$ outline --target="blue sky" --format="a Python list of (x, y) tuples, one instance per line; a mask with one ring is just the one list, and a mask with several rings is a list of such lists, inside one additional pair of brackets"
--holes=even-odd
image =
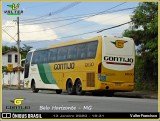
[[(20, 15), (20, 38), (23, 44), (24, 43), (28, 43), (28, 45), (31, 45), (35, 47), (35, 48), (42, 47), (55, 43), (63, 41), (71, 40), (76, 39), (88, 38), (100, 35), (109, 35), (122, 36), (123, 30), (128, 29), (129, 25), (125, 25), (118, 28), (113, 29), (99, 33), (93, 33), (74, 37), (61, 39), (63, 37), (70, 36), (87, 32), (115, 26), (129, 21), (134, 9), (111, 13), (107, 13), (108, 11), (104, 14), (90, 17), (84, 19), (80, 18), (74, 19), (73, 20), (59, 21), (42, 24), (33, 24), (33, 23), (37, 22), (41, 22), (57, 20), (57, 18), (61, 17), (72, 16), (83, 14), (96, 13), (109, 9), (110, 9), (109, 12), (127, 8), (136, 7), (137, 7), (139, 3), (137, 2), (129, 2), (122, 4), (124, 2), (82, 2), (71, 8), (57, 14), (51, 16), (43, 17), (41, 19), (33, 21), (29, 23), (26, 19), (31, 19), (37, 17), (45, 15), (47, 15), (52, 12), (54, 12), (63, 8), (69, 5), (74, 2), (20, 2), (20, 5), (19, 10), (23, 10), (24, 11), (23, 15)], [(13, 37), (17, 38), (16, 36), (16, 32), (17, 30), (15, 22), (12, 21), (16, 19), (16, 17), (11, 16), (7, 16), (7, 15), (3, 13), (2, 16), (2, 26), (5, 31)], [(9, 44), (13, 45), (16, 41), (10, 38), (4, 31), (2, 34), (3, 45), (7, 43), (9, 46)], [(6, 5), (13, 4), (9, 2), (3, 2), (2, 7), (3, 5), (2, 11), (7, 10), (10, 8)], [(79, 20), (81, 21), (67, 26), (62, 26), (69, 23), (77, 21)], [(51, 41), (47, 41), (41, 42), (44, 40), (53, 40)], [(35, 32), (36, 31), (40, 31), (38, 30), (43, 30), (45, 31)], [(4, 26), (13, 26), (11, 27), (7, 27), (7, 28)], [(22, 33), (24, 32), (32, 32), (30, 33)], [(32, 25), (23, 25), (25, 24), (30, 24)], [(118, 5), (121, 5), (117, 7), (114, 7)], [(25, 22), (21, 21), (25, 19)], [(36, 41), (42, 41), (40, 42), (34, 42)], [(52, 28), (57, 28), (55, 29), (50, 29)], [(14, 3), (17, 4), (17, 2)], [(61, 26), (63, 27), (58, 27)]]

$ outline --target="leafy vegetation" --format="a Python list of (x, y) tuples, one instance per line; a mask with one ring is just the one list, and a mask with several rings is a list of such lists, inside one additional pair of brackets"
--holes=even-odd
[[(22, 56), (22, 59), (25, 59), (28, 52), (29, 51), (30, 51), (32, 47), (25, 44), (24, 44), (22, 48), (20, 48), (20, 52)], [(15, 46), (13, 46), (9, 47), (5, 45), (6, 46), (2, 46), (2, 53), (10, 50), (14, 50), (17, 51), (17, 47)]]
[[(122, 35), (124, 36), (133, 38), (137, 47), (136, 63), (135, 72), (136, 89), (142, 89), (157, 88), (158, 82), (158, 2), (143, 2), (145, 3), (140, 3), (138, 7), (134, 10), (133, 14), (135, 14), (131, 17), (132, 23), (132, 24), (129, 29), (125, 30), (124, 34)], [(146, 85), (150, 85), (151, 86), (146, 86)]]

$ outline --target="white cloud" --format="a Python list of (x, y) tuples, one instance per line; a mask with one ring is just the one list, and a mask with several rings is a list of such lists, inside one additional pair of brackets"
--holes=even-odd
[[(35, 25), (24, 25), (24, 27), (21, 23), (20, 26), (20, 32), (30, 32), (32, 33), (21, 33), (20, 36), (20, 40), (23, 41), (41, 40), (48, 40), (53, 39), (53, 40), (57, 38), (58, 38), (58, 36), (55, 31), (51, 29), (50, 28), (49, 26)], [(2, 35), (2, 39), (6, 41), (14, 42), (16, 41), (10, 38), (12, 37), (9, 37), (10, 34), (13, 38), (15, 34), (16, 36), (17, 31), (17, 24), (16, 26), (15, 22), (10, 21), (6, 21), (3, 26), (4, 26), (5, 32), (3, 31)], [(45, 29), (50, 29), (50, 30), (43, 31), (37, 32), (32, 32), (33, 31), (37, 31), (42, 30)], [(5, 28), (5, 26), (13, 26), (9, 28)], [(6, 34), (6, 31), (9, 34), (9, 35)], [(17, 39), (16, 37), (14, 38)]]
[(101, 25), (114, 25), (124, 23), (130, 21), (130, 16), (127, 14), (105, 14), (101, 15), (97, 15), (83, 20), (90, 22), (93, 22), (98, 24)]

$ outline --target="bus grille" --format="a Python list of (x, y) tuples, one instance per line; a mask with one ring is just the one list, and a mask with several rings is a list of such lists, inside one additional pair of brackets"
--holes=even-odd
[(87, 82), (87, 87), (95, 87), (95, 73), (93, 72), (89, 72), (91, 73), (87, 73), (87, 80), (86, 78)]

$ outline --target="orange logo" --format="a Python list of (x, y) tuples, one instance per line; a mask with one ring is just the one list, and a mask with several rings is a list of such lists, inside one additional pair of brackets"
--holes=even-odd
[(124, 43), (128, 42), (127, 41), (121, 40), (116, 40), (115, 42), (111, 42), (118, 48), (123, 48), (124, 47)]

